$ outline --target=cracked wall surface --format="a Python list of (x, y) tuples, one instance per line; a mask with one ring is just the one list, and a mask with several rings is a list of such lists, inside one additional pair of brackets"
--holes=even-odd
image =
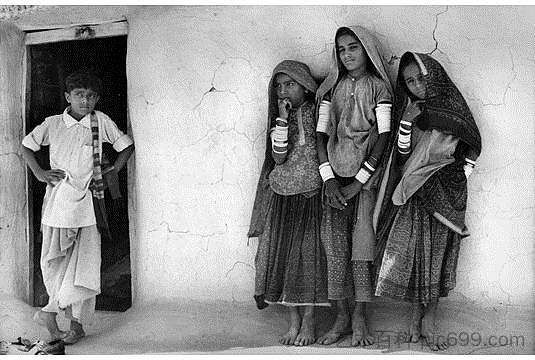
[[(59, 6), (20, 20), (22, 28), (59, 24), (108, 21), (126, 16), (129, 24), (127, 63), (129, 114), (136, 147), (135, 166), (130, 166), (130, 211), (133, 288), (136, 303), (182, 298), (252, 301), (257, 240), (246, 237), (255, 188), (264, 155), (268, 83), (273, 67), (284, 58), (305, 61), (319, 80), (327, 74), (334, 33), (338, 26), (359, 24), (371, 29), (382, 43), (389, 74), (394, 80), (401, 55), (406, 51), (433, 53), (465, 96), (482, 133), (483, 151), (469, 183), (467, 222), (472, 235), (462, 242), (456, 288), (468, 301), (512, 305), (533, 304), (534, 258), (535, 148), (533, 142), (535, 130), (535, 58), (533, 43), (535, 12), (534, 7), (458, 6), (144, 6), (111, 8)], [(22, 277), (26, 274), (24, 166), (17, 150), (23, 134), (20, 116), (20, 61), (22, 45), (16, 31), (3, 25), (0, 34), (0, 117), (0, 202), (0, 288), (21, 298), (24, 293)]]
[(457, 290), (471, 300), (514, 305), (533, 303), (534, 149), (533, 145), (535, 101), (533, 86), (535, 70), (532, 38), (535, 20), (534, 9), (525, 7), (397, 6), (381, 7), (363, 6), (213, 7), (145, 8), (130, 17), (128, 68), (130, 105), (133, 131), (136, 142), (136, 177), (138, 193), (138, 211), (136, 215), (137, 242), (133, 248), (139, 260), (136, 265), (137, 278), (135, 286), (140, 301), (177, 297), (233, 299), (237, 301), (250, 301), (253, 291), (256, 239), (246, 239), (246, 234), (258, 175), (262, 163), (267, 102), (266, 89), (272, 69), (280, 61), (288, 58), (307, 62), (318, 79), (326, 75), (331, 54), (332, 38), (337, 26), (359, 24), (373, 30), (382, 42), (390, 76), (395, 77), (400, 56), (408, 50), (433, 54), (444, 66), (467, 99), (483, 136), (483, 151), (470, 181), (467, 220), (472, 235), (463, 241), (459, 265)]

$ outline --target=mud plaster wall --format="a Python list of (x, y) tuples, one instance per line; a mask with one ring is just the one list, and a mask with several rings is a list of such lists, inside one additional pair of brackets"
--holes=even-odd
[[(463, 242), (459, 263), (457, 292), (474, 301), (489, 304), (533, 304), (533, 222), (535, 150), (533, 144), (535, 101), (533, 40), (535, 12), (534, 7), (346, 7), (103, 7), (83, 7), (57, 6), (19, 20), (19, 28), (39, 28), (40, 24), (96, 23), (126, 16), (130, 27), (127, 64), (131, 123), (136, 146), (135, 166), (131, 166), (130, 208), (134, 291), (137, 303), (181, 298), (250, 301), (253, 289), (256, 239), (247, 240), (246, 234), (264, 147), (267, 84), (273, 67), (284, 58), (296, 59), (308, 63), (317, 77), (323, 77), (327, 71), (334, 32), (338, 26), (358, 23), (375, 31), (382, 42), (392, 79), (397, 69), (397, 59), (406, 50), (431, 53), (438, 58), (466, 97), (482, 133), (483, 152), (469, 183), (470, 192), (467, 221), (473, 235)], [(24, 168), (18, 152), (22, 131), (20, 90), (22, 46), (20, 35), (11, 27), (2, 24), (0, 35), (0, 202), (0, 290), (24, 298), (28, 263), (25, 224)]]
[(0, 290), (21, 298), (26, 296), (26, 290), (25, 281), (28, 277), (29, 255), (27, 249), (27, 242), (25, 234), (26, 224), (25, 167), (23, 160), (19, 152), (19, 147), (23, 132), (21, 112), (21, 97), (22, 81), (23, 33), (14, 26), (6, 24), (0, 24), (0, 205)]
[(263, 154), (266, 111), (266, 90), (272, 68), (283, 59), (296, 59), (308, 63), (317, 77), (324, 76), (328, 66), (334, 31), (338, 26), (357, 23), (374, 30), (386, 49), (385, 58), (391, 61), (390, 74), (395, 75), (399, 55), (408, 50), (433, 54), (441, 62), (467, 99), (482, 133), (483, 151), (469, 183), (467, 222), (473, 236), (463, 240), (459, 262), (457, 292), (476, 302), (516, 305), (533, 303), (534, 113), (535, 109), (534, 84), (535, 59), (533, 44), (535, 8), (517, 7), (231, 7), (148, 7), (128, 17), (130, 27), (127, 64), (131, 121), (136, 144), (136, 173), (137, 211), (135, 215), (136, 238), (132, 246), (136, 302), (152, 302), (178, 297), (251, 301), (254, 282), (254, 257), (258, 240), (245, 238)]

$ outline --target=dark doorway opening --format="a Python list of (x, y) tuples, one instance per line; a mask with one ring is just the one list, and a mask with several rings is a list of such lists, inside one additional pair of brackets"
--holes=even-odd
[[(26, 128), (28, 133), (48, 116), (62, 113), (68, 105), (64, 95), (65, 88), (64, 80), (72, 72), (81, 68), (92, 69), (103, 81), (103, 92), (96, 108), (110, 116), (122, 131), (126, 133), (127, 127), (126, 36), (118, 36), (98, 39), (51, 43), (28, 46), (28, 79)], [(97, 296), (96, 310), (124, 311), (131, 306), (131, 282), (129, 229), (127, 207), (123, 206), (122, 211), (113, 211), (117, 205), (110, 200), (109, 194), (106, 190), (106, 202), (108, 219), (113, 240), (102, 240), (101, 294)], [(48, 298), (43, 282), (39, 263), (40, 259), (42, 241), (40, 228), (42, 203), (46, 185), (37, 181), (33, 175), (29, 175), (28, 184), (28, 196), (30, 235), (31, 268), (33, 270), (30, 281), (33, 294), (30, 299), (34, 306), (45, 306)], [(123, 204), (127, 204), (127, 172), (124, 168), (119, 176)], [(42, 167), (49, 169), (48, 147), (44, 147), (36, 154)], [(117, 156), (110, 144), (103, 144), (103, 151), (112, 164)]]

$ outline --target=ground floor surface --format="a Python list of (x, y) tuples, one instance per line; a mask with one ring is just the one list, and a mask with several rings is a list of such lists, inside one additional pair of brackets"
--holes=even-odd
[[(202, 302), (181, 299), (171, 303), (137, 305), (125, 312), (97, 312), (94, 320), (86, 326), (87, 337), (76, 344), (66, 347), (66, 354), (136, 354), (159, 353), (188, 354), (355, 354), (412, 354), (431, 353), (424, 343), (409, 344), (399, 341), (408, 330), (409, 308), (406, 304), (387, 301), (379, 301), (368, 308), (371, 328), (375, 333), (376, 345), (363, 348), (351, 348), (351, 336), (347, 335), (338, 343), (328, 346), (313, 345), (306, 347), (284, 346), (278, 344), (279, 336), (287, 330), (286, 313), (282, 306), (270, 306), (263, 310), (257, 310), (252, 297), (250, 303), (237, 303), (220, 301)], [(452, 346), (442, 353), (451, 354), (534, 354), (535, 313), (533, 308), (514, 306), (478, 306), (455, 294), (439, 304), (440, 316), (438, 320), (439, 328)], [(22, 301), (5, 295), (0, 295), (0, 340), (14, 341), (20, 336), (33, 341), (46, 338), (47, 332), (31, 320), (36, 310)], [(319, 336), (327, 331), (334, 318), (334, 311), (325, 307), (317, 313)], [(67, 322), (59, 315), (60, 327), (67, 328)]]

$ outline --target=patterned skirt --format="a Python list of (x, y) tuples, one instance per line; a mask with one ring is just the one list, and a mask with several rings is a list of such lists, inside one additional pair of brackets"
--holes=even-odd
[(417, 196), (412, 196), (404, 206), (394, 208), (392, 225), (379, 233), (379, 237), (384, 236), (377, 243), (384, 244), (377, 258), (377, 285), (375, 295), (387, 297), (415, 303), (425, 304), (438, 301), (438, 297), (445, 297), (456, 285), (456, 271), (460, 245), (460, 236), (441, 223), (424, 208), (423, 201)]
[(259, 236), (259, 243), (255, 261), (256, 270), (255, 287), (255, 295), (264, 295), (265, 301), (269, 303), (278, 303), (291, 306), (315, 305), (320, 306), (331, 306), (327, 299), (326, 258), (320, 237), (321, 211), (321, 193), (308, 198), (302, 195), (283, 196), (276, 194), (272, 198), (267, 215), (263, 234)]
[[(321, 231), (322, 240), (326, 251), (328, 272), (328, 296), (330, 300), (340, 300), (351, 298), (358, 302), (372, 302), (374, 291), (373, 283), (374, 279), (373, 265), (371, 260), (352, 260), (358, 252), (370, 253), (369, 257), (373, 259), (373, 254), (367, 249), (371, 244), (362, 244), (360, 240), (364, 240), (374, 236), (372, 225), (373, 206), (371, 206), (375, 198), (374, 194), (369, 191), (362, 191), (357, 196), (349, 200), (348, 205), (344, 210), (339, 210), (329, 206), (324, 206)], [(368, 257), (365, 253), (364, 259)]]

